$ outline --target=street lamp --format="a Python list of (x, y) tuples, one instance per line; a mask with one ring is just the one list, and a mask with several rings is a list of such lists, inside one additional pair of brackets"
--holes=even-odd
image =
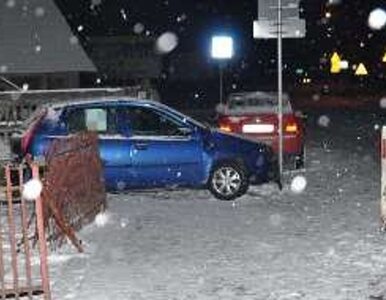
[(224, 35), (218, 35), (212, 37), (211, 51), (211, 55), (213, 59), (219, 60), (219, 75), (220, 81), (219, 86), (220, 104), (224, 103), (223, 102), (223, 62), (232, 58), (234, 54), (233, 39), (232, 37)]

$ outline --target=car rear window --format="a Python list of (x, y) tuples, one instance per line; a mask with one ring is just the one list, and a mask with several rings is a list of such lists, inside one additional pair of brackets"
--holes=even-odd
[[(277, 94), (275, 93), (252, 92), (250, 93), (245, 93), (231, 94), (229, 97), (227, 106), (228, 110), (238, 112), (270, 112), (274, 113), (277, 112), (278, 106)], [(283, 112), (290, 112), (292, 111), (289, 100), (288, 95), (284, 94), (283, 97)]]

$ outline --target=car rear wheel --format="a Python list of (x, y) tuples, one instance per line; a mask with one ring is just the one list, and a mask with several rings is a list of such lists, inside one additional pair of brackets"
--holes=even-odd
[(233, 200), (243, 195), (247, 192), (249, 186), (249, 182), (248, 178), (244, 169), (240, 164), (232, 162), (226, 162), (218, 164), (214, 167), (209, 178), (208, 187), (211, 193), (217, 198), (221, 200)]

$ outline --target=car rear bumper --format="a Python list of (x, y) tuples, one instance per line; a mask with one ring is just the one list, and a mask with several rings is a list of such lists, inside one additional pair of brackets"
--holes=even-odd
[[(303, 138), (299, 135), (284, 135), (283, 138), (283, 152), (288, 155), (300, 155), (303, 153), (303, 149), (304, 143)], [(279, 151), (279, 140), (278, 136), (274, 136), (252, 135), (246, 135), (247, 138), (256, 141), (261, 142), (271, 147), (274, 153), (277, 154)]]

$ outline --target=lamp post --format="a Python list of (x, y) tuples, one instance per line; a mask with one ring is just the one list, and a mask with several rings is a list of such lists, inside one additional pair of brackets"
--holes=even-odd
[(233, 39), (232, 37), (225, 35), (217, 35), (212, 37), (211, 50), (211, 54), (212, 58), (219, 61), (219, 96), (220, 104), (223, 104), (223, 98), (224, 94), (223, 85), (223, 76), (224, 62), (232, 58), (234, 54)]

